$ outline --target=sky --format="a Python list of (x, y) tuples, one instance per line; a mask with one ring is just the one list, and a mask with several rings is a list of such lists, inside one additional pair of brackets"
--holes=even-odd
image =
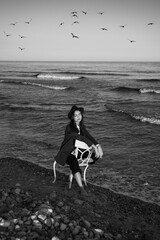
[[(160, 0), (1, 0), (0, 5), (0, 60), (3, 61), (160, 61)], [(75, 17), (72, 12), (77, 12)], [(147, 23), (154, 23), (151, 26)], [(81, 11), (87, 12), (86, 14)]]

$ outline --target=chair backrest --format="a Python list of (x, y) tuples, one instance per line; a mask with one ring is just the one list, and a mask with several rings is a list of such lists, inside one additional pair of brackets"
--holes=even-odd
[(88, 163), (90, 159), (92, 152), (92, 148), (91, 148), (85, 143), (81, 141), (77, 140), (75, 142), (75, 147), (76, 147), (75, 151), (77, 159), (79, 163), (79, 166), (84, 166), (88, 165)]

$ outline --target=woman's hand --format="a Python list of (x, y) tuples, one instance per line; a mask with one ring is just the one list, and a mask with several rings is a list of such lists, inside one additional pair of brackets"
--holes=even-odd
[(95, 157), (98, 158), (100, 157), (99, 154), (98, 148), (93, 144), (92, 147), (94, 149), (95, 153)]
[(100, 145), (99, 143), (96, 147), (100, 158), (102, 158), (103, 154), (103, 151), (101, 146)]

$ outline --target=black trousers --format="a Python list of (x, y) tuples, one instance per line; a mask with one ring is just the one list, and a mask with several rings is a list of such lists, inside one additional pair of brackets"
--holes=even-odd
[(70, 154), (68, 157), (66, 162), (69, 166), (71, 170), (73, 175), (78, 172), (82, 173), (80, 172), (82, 172), (79, 166), (78, 161), (76, 157), (74, 155)]

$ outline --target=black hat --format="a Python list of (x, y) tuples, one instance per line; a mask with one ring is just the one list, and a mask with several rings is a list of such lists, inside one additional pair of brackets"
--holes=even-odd
[(84, 108), (80, 107), (78, 107), (76, 105), (72, 106), (72, 107), (68, 114), (68, 117), (70, 120), (75, 111), (77, 111), (77, 110), (81, 112), (81, 113), (83, 116)]

